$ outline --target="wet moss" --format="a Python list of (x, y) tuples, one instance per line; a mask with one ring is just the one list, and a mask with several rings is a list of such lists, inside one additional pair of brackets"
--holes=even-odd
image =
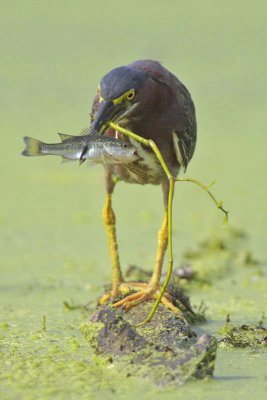
[(226, 324), (220, 329), (218, 333), (223, 336), (219, 341), (220, 347), (236, 348), (245, 348), (250, 347), (253, 351), (263, 347), (267, 347), (267, 329), (264, 325), (262, 319), (258, 324), (254, 325), (242, 324), (243, 325), (236, 324), (232, 324), (230, 320), (230, 316), (227, 316)]

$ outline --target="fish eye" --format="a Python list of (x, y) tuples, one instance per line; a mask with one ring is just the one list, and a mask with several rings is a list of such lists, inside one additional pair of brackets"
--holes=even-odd
[(135, 90), (133, 89), (131, 90), (127, 93), (126, 98), (128, 100), (132, 100), (135, 96)]
[(129, 146), (127, 144), (123, 144), (123, 148), (127, 148)]

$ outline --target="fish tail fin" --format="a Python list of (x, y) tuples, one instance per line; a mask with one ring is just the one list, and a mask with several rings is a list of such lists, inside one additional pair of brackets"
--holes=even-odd
[(40, 141), (31, 137), (25, 136), (23, 139), (25, 144), (25, 148), (21, 154), (24, 156), (39, 156), (43, 155), (42, 152), (41, 145), (44, 144)]

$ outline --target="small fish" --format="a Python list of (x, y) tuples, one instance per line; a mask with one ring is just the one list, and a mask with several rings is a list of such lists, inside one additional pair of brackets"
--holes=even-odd
[(62, 157), (62, 162), (73, 161), (80, 160), (80, 164), (87, 160), (89, 160), (95, 163), (105, 163), (109, 164), (122, 163), (130, 163), (140, 158), (137, 153), (137, 148), (127, 142), (115, 138), (96, 135), (88, 135), (74, 136), (58, 133), (62, 141), (61, 143), (49, 144), (44, 143), (36, 139), (26, 136), (23, 139), (26, 147), (21, 154), (25, 156), (33, 156), (56, 155)]

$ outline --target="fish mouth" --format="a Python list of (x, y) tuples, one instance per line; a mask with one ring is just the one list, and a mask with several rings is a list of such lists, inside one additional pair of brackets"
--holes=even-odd
[(108, 127), (108, 123), (110, 122), (114, 122), (117, 120), (125, 113), (126, 109), (125, 105), (121, 104), (114, 104), (114, 102), (110, 100), (110, 101), (103, 100), (100, 104), (96, 117), (91, 126), (91, 130), (93, 134), (94, 133), (103, 134)]
[(129, 149), (126, 151), (115, 151), (115, 152), (110, 149), (106, 151), (105, 157), (107, 157), (109, 161), (110, 164), (115, 164), (119, 163), (126, 164), (133, 162), (134, 162), (141, 159), (139, 155), (137, 149)]
[(131, 162), (135, 161), (139, 159), (140, 159), (140, 158), (136, 149), (135, 149), (130, 152), (130, 156), (129, 159), (132, 158), (132, 161)]

